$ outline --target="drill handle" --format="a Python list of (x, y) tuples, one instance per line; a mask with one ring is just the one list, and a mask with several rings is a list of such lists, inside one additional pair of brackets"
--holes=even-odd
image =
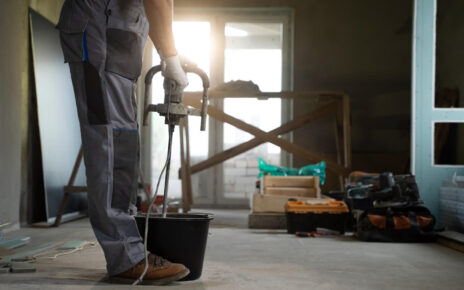
[(147, 125), (147, 121), (148, 113), (150, 112), (149, 108), (150, 103), (149, 101), (152, 95), (151, 90), (152, 79), (156, 73), (161, 72), (162, 68), (161, 64), (156, 66), (152, 67), (146, 74), (145, 79), (145, 87), (144, 106), (143, 125), (145, 126)]
[[(208, 90), (210, 86), (209, 78), (205, 72), (196, 65), (190, 65), (186, 63), (183, 66), (184, 71), (187, 73), (192, 73), (197, 75), (201, 78), (203, 86), (203, 91), (201, 113), (200, 112), (201, 120), (201, 125), (200, 130), (205, 132), (206, 126), (207, 111), (208, 101)], [(144, 114), (143, 119), (143, 126), (147, 125), (148, 114), (153, 108), (149, 102), (151, 95), (151, 88), (152, 80), (155, 75), (162, 70), (162, 65), (158, 65), (153, 67), (146, 73), (145, 82)], [(177, 98), (175, 99), (166, 100), (166, 94), (165, 96), (165, 104), (170, 103), (182, 103), (182, 98), (183, 92), (177, 92), (177, 84), (173, 80), (165, 79), (163, 86), (164, 86), (165, 91), (169, 90), (170, 94), (167, 94), (170, 98)]]
[(183, 69), (188, 73), (192, 73), (196, 74), (201, 78), (203, 85), (202, 107), (201, 108), (201, 125), (200, 129), (201, 131), (205, 131), (206, 127), (207, 109), (208, 103), (208, 90), (210, 86), (209, 78), (208, 77), (206, 73), (197, 66), (187, 66)]

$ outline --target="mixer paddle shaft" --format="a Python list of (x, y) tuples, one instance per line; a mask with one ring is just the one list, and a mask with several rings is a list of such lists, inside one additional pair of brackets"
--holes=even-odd
[(172, 143), (173, 134), (175, 126), (176, 125), (170, 124), (168, 125), (169, 129), (168, 149), (166, 163), (165, 181), (164, 188), (164, 195), (163, 202), (162, 217), (165, 218), (166, 216), (167, 210), (167, 206), (169, 182), (171, 157)]

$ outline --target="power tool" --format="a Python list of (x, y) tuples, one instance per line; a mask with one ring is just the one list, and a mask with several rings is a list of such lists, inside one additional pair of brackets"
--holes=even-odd
[(164, 103), (160, 104), (149, 104), (149, 100), (151, 95), (151, 86), (153, 77), (162, 70), (162, 66), (158, 65), (151, 68), (147, 73), (145, 79), (145, 106), (143, 124), (147, 125), (148, 114), (151, 112), (158, 112), (160, 115), (165, 117), (165, 122), (168, 126), (169, 137), (168, 146), (168, 152), (166, 161), (165, 172), (164, 198), (163, 203), (163, 217), (166, 217), (167, 207), (167, 197), (169, 181), (170, 164), (172, 143), (172, 137), (175, 126), (179, 124), (180, 119), (189, 115), (200, 116), (201, 118), (201, 125), (200, 130), (205, 132), (206, 124), (207, 109), (208, 101), (208, 90), (210, 85), (208, 76), (204, 71), (199, 68), (196, 64), (185, 62), (182, 67), (186, 73), (192, 73), (197, 75), (201, 78), (203, 86), (202, 106), (201, 110), (187, 106), (182, 103), (183, 99), (184, 88), (177, 86), (176, 82), (169, 79), (165, 79), (163, 85), (165, 92)]

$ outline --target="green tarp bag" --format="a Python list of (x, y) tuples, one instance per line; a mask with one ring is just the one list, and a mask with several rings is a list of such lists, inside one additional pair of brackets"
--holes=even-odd
[(325, 175), (326, 162), (322, 161), (316, 164), (313, 164), (302, 167), (300, 169), (292, 168), (288, 168), (280, 166), (272, 165), (268, 164), (260, 157), (258, 161), (258, 165), (260, 172), (257, 178), (260, 178), (265, 175), (278, 176), (319, 176), (321, 185), (323, 185), (325, 181), (326, 173)]

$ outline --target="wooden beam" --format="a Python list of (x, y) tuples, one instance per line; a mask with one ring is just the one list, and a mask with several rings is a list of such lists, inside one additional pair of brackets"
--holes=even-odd
[(82, 145), (81, 147), (76, 158), (75, 163), (72, 170), (72, 173), (68, 182), (68, 186), (72, 186), (74, 184), (75, 180), (76, 177), (79, 170), (79, 168), (83, 158), (83, 152)]
[[(263, 92), (251, 90), (208, 90), (208, 97), (211, 99), (236, 98), (256, 98), (260, 99), (277, 98), (285, 99), (286, 98), (293, 98), (291, 99), (299, 98), (318, 97), (322, 97), (330, 99), (342, 99), (345, 93), (340, 91), (293, 91), (271, 92)], [(202, 96), (203, 92), (184, 92), (184, 101), (187, 99), (200, 100)]]
[[(269, 142), (293, 154), (298, 157), (310, 162), (315, 163), (325, 160), (322, 157), (304, 148), (269, 133), (263, 131), (258, 128), (227, 114), (213, 106), (208, 106), (208, 115), (223, 122), (231, 125), (251, 134), (265, 142)], [(345, 175), (347, 171), (343, 166), (331, 161), (325, 161), (328, 169), (340, 175)], [(188, 103), (184, 101), (186, 104), (197, 108), (201, 108), (201, 103), (198, 101), (193, 101)]]
[[(336, 147), (337, 155), (337, 163), (340, 164), (345, 164), (346, 167), (346, 165), (344, 161), (345, 160), (344, 156), (346, 156), (346, 152), (344, 152), (344, 148), (343, 127), (343, 106), (342, 102), (337, 102), (340, 104), (338, 105), (336, 113), (334, 117), (334, 131)], [(340, 190), (344, 190), (344, 177), (343, 175), (339, 175), (339, 182)]]
[[(235, 146), (226, 150), (192, 166), (191, 169), (191, 175), (201, 171), (225, 161), (251, 149), (266, 142), (256, 137), (248, 141)], [(331, 114), (338, 107), (337, 102), (332, 102), (312, 112), (308, 113), (293, 120), (279, 127), (268, 132), (270, 134), (278, 136), (289, 132), (301, 127), (310, 122)]]
[(87, 187), (77, 187), (73, 186), (77, 175), (79, 170), (79, 168), (83, 158), (83, 150), (82, 146), (81, 146), (75, 161), (70, 178), (68, 182), (67, 186), (64, 186), (64, 194), (61, 201), (54, 224), (52, 225), (56, 226), (56, 227), (60, 225), (62, 218), (70, 197), (70, 193), (75, 192), (87, 192)]
[(343, 134), (345, 158), (344, 166), (349, 169), (351, 169), (352, 162), (351, 159), (351, 124), (349, 96), (345, 94), (342, 99), (343, 113)]
[(72, 193), (86, 193), (87, 191), (87, 186), (65, 186), (64, 189), (65, 192)]

